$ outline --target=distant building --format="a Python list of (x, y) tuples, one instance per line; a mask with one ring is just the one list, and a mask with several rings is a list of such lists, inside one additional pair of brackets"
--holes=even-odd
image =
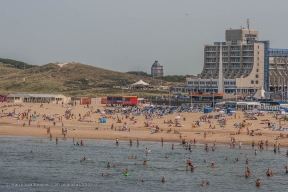
[[(262, 41), (258, 40), (258, 30), (239, 28), (241, 29), (230, 29), (226, 30), (226, 42), (214, 42), (214, 44), (204, 45), (204, 64), (202, 72), (197, 78), (187, 78), (185, 87), (180, 89), (184, 91), (195, 91), (199, 90), (204, 91), (208, 91), (212, 89), (218, 92), (219, 76), (219, 71), (220, 61), (222, 58), (222, 68), (224, 91), (227, 93), (236, 91), (238, 92), (250, 94), (263, 87), (265, 91), (272, 92), (279, 92), (287, 87), (288, 81), (288, 49), (280, 49), (270, 48), (270, 43), (268, 40)], [(222, 55), (220, 58), (220, 50), (222, 47)]]
[(159, 77), (164, 76), (164, 67), (162, 65), (161, 66), (157, 60), (153, 63), (153, 64), (151, 68), (151, 75), (154, 77)]

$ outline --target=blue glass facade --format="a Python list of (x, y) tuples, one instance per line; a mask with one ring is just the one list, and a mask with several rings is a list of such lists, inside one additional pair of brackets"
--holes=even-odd
[(288, 49), (283, 49), (269, 48), (268, 53), (269, 57), (287, 57), (288, 55)]
[(269, 53), (270, 45), (270, 41), (257, 41), (263, 43), (264, 45), (264, 89), (265, 91), (269, 91)]

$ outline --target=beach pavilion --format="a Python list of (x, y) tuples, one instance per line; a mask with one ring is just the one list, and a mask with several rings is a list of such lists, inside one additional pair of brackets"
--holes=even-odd
[(57, 103), (61, 104), (62, 102), (65, 104), (71, 101), (71, 97), (67, 97), (61, 94), (11, 94), (7, 96), (7, 102), (16, 103), (54, 103), (56, 104)]
[(150, 85), (142, 80), (139, 81), (131, 85), (131, 88), (134, 89), (141, 89), (146, 88)]

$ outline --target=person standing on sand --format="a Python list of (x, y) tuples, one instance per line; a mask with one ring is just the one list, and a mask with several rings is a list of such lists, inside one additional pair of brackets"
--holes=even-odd
[(205, 131), (204, 133), (204, 139), (206, 139), (206, 137), (207, 133)]

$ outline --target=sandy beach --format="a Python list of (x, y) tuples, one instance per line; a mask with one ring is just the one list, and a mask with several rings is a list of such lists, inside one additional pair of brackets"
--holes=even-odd
[[(288, 140), (287, 136), (288, 132), (282, 131), (272, 131), (263, 120), (267, 118), (270, 122), (274, 122), (277, 127), (280, 121), (265, 112), (265, 116), (256, 116), (258, 120), (245, 120), (244, 112), (237, 111), (236, 116), (230, 116), (224, 117), (228, 123), (222, 128), (217, 122), (218, 119), (209, 119), (212, 123), (201, 121), (200, 127), (192, 128), (192, 124), (205, 114), (200, 112), (196, 113), (175, 113), (171, 115), (165, 115), (161, 118), (157, 118), (147, 121), (144, 115), (138, 116), (132, 121), (128, 118), (124, 115), (118, 114), (122, 122), (118, 124), (116, 119), (117, 115), (108, 115), (100, 113), (91, 113), (83, 120), (88, 122), (84, 122), (78, 121), (79, 114), (83, 119), (83, 115), (87, 114), (92, 110), (84, 105), (69, 106), (58, 104), (44, 104), (40, 108), (40, 104), (24, 103), (23, 106), (15, 106), (9, 103), (0, 103), (0, 113), (2, 113), (2, 118), (0, 118), (0, 135), (7, 135), (47, 137), (51, 136), (47, 132), (47, 127), (50, 127), (50, 132), (53, 138), (63, 138), (62, 128), (69, 129), (65, 138), (86, 139), (95, 139), (114, 140), (117, 138), (120, 140), (131, 140), (136, 143), (137, 138), (141, 141), (157, 141), (161, 142), (161, 137), (166, 142), (180, 142), (183, 138), (187, 142), (195, 140), (201, 143), (225, 143), (229, 144), (231, 137), (235, 137), (237, 147), (240, 141), (244, 144), (250, 145), (254, 141), (256, 146), (259, 141), (269, 141), (269, 146), (273, 146), (276, 142), (282, 146), (288, 146)], [(25, 118), (18, 120), (14, 117), (5, 116), (9, 113), (13, 113), (15, 108), (15, 114), (22, 113), (31, 109), (30, 115), (36, 113), (37, 119), (32, 118), (29, 126), (29, 118)], [(254, 136), (247, 135), (247, 127), (242, 128), (241, 134), (237, 134), (238, 130), (234, 125), (236, 123), (241, 123), (244, 119), (248, 125), (250, 123), (248, 127), (250, 131), (254, 130)], [(71, 107), (71, 112), (75, 115), (76, 119), (64, 119), (65, 111)], [(176, 116), (179, 116), (180, 126), (175, 128), (175, 124), (164, 123), (164, 121), (172, 120), (174, 122)], [(107, 107), (103, 105), (93, 105), (92, 111), (96, 111), (96, 109), (104, 110)], [(54, 121), (44, 120), (43, 115), (51, 115), (55, 116)], [(151, 134), (151, 129), (153, 129), (153, 125), (161, 128), (158, 132)], [(98, 119), (102, 117), (106, 117), (106, 124), (99, 124)], [(119, 131), (120, 126), (122, 128), (126, 121), (128, 130), (124, 131)], [(144, 122), (150, 122), (150, 127), (145, 127)], [(281, 121), (282, 126), (286, 128), (286, 122)], [(220, 112), (214, 112), (209, 114), (218, 114)], [(206, 138), (203, 137), (205, 132), (207, 133)], [(111, 130), (111, 124), (115, 126)], [(59, 119), (62, 115), (62, 121)], [(279, 137), (282, 132), (283, 136)], [(39, 121), (40, 127), (37, 125)], [(216, 129), (209, 128), (210, 124), (212, 128)], [(55, 127), (53, 124), (55, 121)], [(167, 131), (171, 129), (171, 132)]]

